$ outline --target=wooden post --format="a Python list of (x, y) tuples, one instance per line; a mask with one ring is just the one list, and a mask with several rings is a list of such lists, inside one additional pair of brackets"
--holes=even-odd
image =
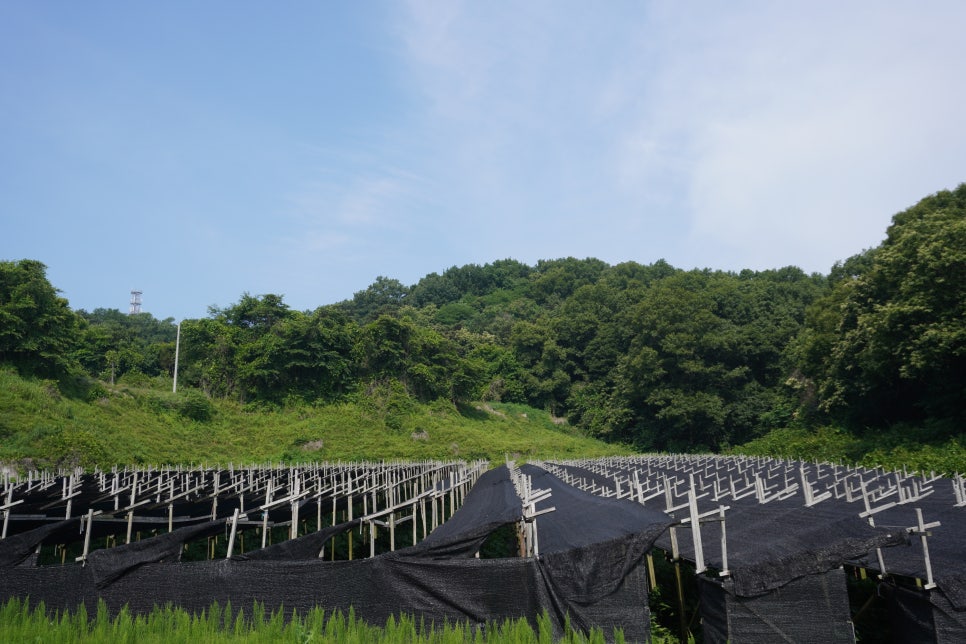
[[(82, 566), (86, 566), (86, 562), (87, 556), (90, 550), (90, 545), (93, 517), (95, 513), (92, 509), (89, 509), (87, 515), (87, 529), (85, 535), (82, 555), (74, 560), (82, 561)], [(100, 514), (99, 510), (96, 514)]]
[[(337, 494), (335, 485), (333, 481), (332, 511), (332, 524), (333, 526), (337, 524)], [(331, 540), (331, 560), (335, 561), (335, 552), (336, 538), (334, 534)]]
[[(262, 543), (262, 548), (266, 548), (266, 542), (268, 535), (268, 515), (269, 509), (266, 507), (263, 510)], [(274, 490), (273, 491), (274, 484), (272, 478), (269, 478), (266, 485), (265, 506), (267, 506), (271, 503)]]
[(291, 502), (291, 516), (290, 535), (290, 539), (295, 539), (298, 534), (299, 499), (296, 499)]
[(226, 559), (230, 559), (233, 553), (235, 539), (237, 531), (237, 527), (240, 509), (236, 508), (231, 519), (231, 528), (227, 550)]
[(427, 527), (427, 520), (425, 504), (425, 498), (420, 498), (420, 512), (421, 518), (423, 539), (425, 539), (428, 534)]
[(131, 493), (130, 506), (134, 506), (136, 503), (136, 499), (138, 476), (138, 471), (134, 470), (132, 478), (131, 489)]
[[(353, 531), (350, 529), (347, 534), (348, 538), (348, 556), (349, 560), (353, 560)], [(353, 515), (352, 496), (350, 492), (348, 498), (347, 521), (353, 521)]]
[(395, 513), (396, 512), (392, 511), (389, 516), (390, 545), (390, 550), (393, 551), (395, 550)]
[(675, 558), (674, 563), (675, 567), (679, 620), (679, 626), (680, 642), (688, 642), (688, 629), (682, 580), (680, 558)]
[(370, 558), (376, 557), (375, 556), (376, 525), (374, 520), (369, 521), (370, 548)]
[(723, 569), (719, 574), (719, 576), (726, 576), (730, 575), (729, 564), (728, 566), (727, 544), (726, 531), (725, 514), (726, 506), (719, 506), (719, 516), (721, 532), (721, 552)]
[(696, 566), (696, 573), (700, 574), (706, 570), (700, 528), (700, 519), (697, 504), (697, 497), (695, 487), (694, 477), (691, 473), (688, 504)]
[(11, 514), (11, 508), (16, 505), (24, 502), (24, 498), (14, 502), (13, 499), (13, 486), (8, 484), (7, 497), (3, 506), (4, 518), (2, 530), (2, 534), (0, 534), (0, 539), (6, 539), (7, 536), (9, 519)]
[(646, 556), (648, 573), (649, 574), (650, 588), (651, 590), (655, 590), (657, 587), (656, 574), (654, 564), (653, 554), (649, 551)]
[[(678, 605), (679, 623), (679, 636), (681, 642), (688, 642), (687, 632), (688, 632), (681, 573), (676, 527), (672, 525), (669, 529), (672, 549), (672, 560), (674, 564)], [(672, 501), (671, 493), (667, 478), (665, 476), (665, 484), (667, 509), (666, 511), (670, 512)]]
[(217, 511), (218, 499), (220, 476), (219, 472), (216, 471), (213, 475), (213, 490), (212, 499), (211, 520), (217, 520)]
[(940, 522), (934, 522), (927, 524), (924, 523), (921, 508), (915, 508), (917, 519), (917, 528), (916, 532), (920, 537), (923, 553), (925, 567), (927, 576), (925, 589), (929, 590), (936, 587), (934, 583), (930, 557), (927, 543), (928, 529), (940, 526)]

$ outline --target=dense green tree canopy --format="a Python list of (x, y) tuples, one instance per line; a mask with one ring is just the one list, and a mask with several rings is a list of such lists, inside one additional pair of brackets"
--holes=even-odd
[(839, 306), (842, 314), (826, 313), (838, 323), (830, 339), (826, 322), (825, 337), (829, 358), (824, 365), (809, 365), (820, 383), (823, 406), (856, 425), (873, 427), (897, 422), (939, 419), (959, 424), (966, 420), (966, 305), (966, 183), (953, 192), (943, 191), (896, 215), (881, 246), (863, 256), (862, 270), (842, 280), (827, 304)]
[(66, 299), (62, 298), (46, 278), (46, 266), (38, 261), (25, 259), (18, 261), (0, 261), (0, 362), (11, 364), (24, 374), (58, 377), (66, 373), (72, 366), (71, 355), (78, 338), (77, 320)]
[(394, 278), (379, 276), (374, 283), (362, 291), (356, 292), (351, 300), (342, 303), (342, 308), (348, 312), (354, 319), (360, 322), (369, 322), (384, 314), (395, 313), (409, 296), (410, 289)]
[(93, 375), (105, 376), (109, 371), (115, 378), (127, 374), (141, 374), (149, 376), (171, 374), (173, 370), (176, 330), (173, 319), (157, 320), (150, 313), (126, 314), (116, 309), (99, 309), (89, 313), (83, 310), (77, 312), (80, 325), (80, 340), (74, 355), (86, 371)]

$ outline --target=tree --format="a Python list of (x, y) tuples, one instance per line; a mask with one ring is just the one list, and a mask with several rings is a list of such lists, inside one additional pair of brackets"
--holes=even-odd
[(271, 294), (256, 296), (245, 293), (238, 302), (225, 308), (209, 307), (209, 319), (187, 321), (182, 324), (182, 350), (185, 360), (184, 381), (196, 383), (210, 395), (226, 397), (237, 396), (241, 401), (258, 400), (279, 400), (288, 392), (290, 384), (288, 357), (288, 341), (285, 335), (286, 326), (301, 315), (293, 311), (285, 304), (281, 295)]
[(422, 307), (433, 304), (437, 306), (441, 306), (458, 301), (462, 294), (452, 279), (446, 275), (440, 275), (434, 272), (422, 278), (413, 288), (411, 294), (412, 300), (415, 306)]
[(57, 378), (65, 375), (76, 363), (70, 356), (78, 337), (78, 317), (70, 310), (67, 300), (58, 296), (58, 292), (46, 278), (46, 266), (39, 261), (25, 259), (18, 261), (0, 261), (0, 362), (13, 365), (23, 374)]
[(872, 261), (862, 274), (843, 281), (841, 315), (825, 373), (820, 376), (820, 393), (824, 407), (855, 427), (881, 427), (892, 423), (934, 421), (960, 428), (966, 419), (966, 351), (966, 183), (951, 191), (943, 191), (922, 200), (916, 205), (895, 215), (883, 244), (867, 257)]
[(356, 292), (351, 300), (342, 305), (356, 321), (363, 323), (373, 321), (382, 315), (394, 313), (402, 306), (409, 294), (410, 289), (397, 280), (382, 276), (378, 276), (373, 284), (362, 291)]
[(629, 351), (619, 366), (618, 384), (612, 404), (631, 409), (634, 422), (635, 443), (651, 449), (688, 450), (700, 445), (706, 449), (715, 447), (726, 439), (726, 396), (746, 375), (746, 368), (736, 363), (734, 350), (737, 340), (736, 326), (720, 315), (712, 288), (715, 281), (727, 278), (694, 271), (673, 276), (653, 284), (646, 297), (635, 309), (634, 325), (635, 335)]
[(115, 350), (108, 350), (105, 354), (105, 359), (110, 371), (110, 384), (115, 385), (115, 378), (120, 356), (119, 352)]
[(115, 309), (98, 308), (89, 313), (83, 310), (77, 312), (80, 322), (79, 340), (73, 355), (90, 375), (104, 377), (108, 374), (119, 377), (128, 372), (138, 372), (151, 376), (172, 373), (176, 326), (173, 319), (157, 320), (150, 313), (128, 314)]
[(590, 258), (579, 260), (572, 257), (563, 259), (553, 260), (541, 260), (531, 276), (529, 284), (529, 295), (536, 301), (542, 304), (546, 304), (565, 299), (582, 285), (596, 283), (608, 267), (606, 263), (600, 260)]
[(353, 355), (361, 382), (375, 383), (398, 382), (414, 397), (423, 401), (445, 398), (454, 402), (466, 400), (478, 392), (484, 373), (483, 365), (477, 359), (461, 356), (459, 345), (433, 329), (418, 325), (409, 317), (399, 318), (383, 315), (373, 322), (361, 328), (353, 350)]
[(237, 328), (251, 330), (253, 336), (272, 328), (277, 323), (290, 317), (294, 314), (283, 301), (283, 296), (275, 294), (267, 294), (259, 296), (253, 296), (246, 292), (242, 296), (239, 302), (223, 309), (216, 307), (210, 307), (209, 312), (211, 316)]
[(238, 346), (237, 329), (216, 318), (195, 319), (182, 322), (181, 337), (181, 356), (183, 367), (181, 381), (200, 387), (208, 395), (226, 398), (240, 394), (238, 387), (237, 358)]
[(400, 320), (387, 315), (384, 315), (362, 328), (354, 349), (354, 357), (362, 376), (376, 379), (392, 377), (403, 377), (412, 363), (413, 339), (416, 332), (415, 326), (409, 320)]
[(578, 288), (550, 317), (549, 323), (555, 335), (556, 342), (567, 351), (569, 373), (573, 379), (603, 379), (615, 367), (620, 356), (627, 348), (628, 334), (621, 331), (624, 326), (617, 321), (623, 305), (620, 291), (608, 284), (603, 283), (593, 285), (587, 284)]
[(283, 371), (285, 377), (287, 393), (297, 395), (310, 400), (330, 400), (348, 391), (352, 382), (352, 364), (351, 355), (356, 326), (348, 322), (343, 314), (332, 308), (321, 307), (311, 314), (297, 314), (284, 322), (279, 332), (284, 344)]
[(517, 361), (526, 369), (522, 375), (522, 383), (528, 404), (546, 409), (556, 414), (563, 412), (571, 381), (568, 371), (569, 364), (567, 351), (557, 343), (553, 330), (544, 319), (533, 322), (520, 321), (514, 326), (510, 335), (510, 342)]
[[(774, 271), (731, 273), (704, 271), (679, 272), (651, 281), (642, 291), (636, 304), (614, 312), (611, 332), (605, 323), (597, 333), (607, 351), (585, 354), (589, 368), (591, 356), (605, 364), (615, 355), (613, 368), (596, 368), (601, 375), (574, 389), (571, 402), (582, 424), (599, 434), (636, 444), (639, 448), (681, 451), (716, 449), (727, 444), (743, 441), (789, 422), (796, 406), (792, 391), (783, 389), (786, 368), (783, 362), (784, 348), (801, 327), (804, 308), (823, 291), (824, 279), (807, 276), (797, 268), (788, 267)], [(610, 283), (604, 278), (598, 287)]]

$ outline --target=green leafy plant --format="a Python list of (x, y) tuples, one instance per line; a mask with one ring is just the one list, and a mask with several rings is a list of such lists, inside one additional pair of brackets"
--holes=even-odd
[(199, 422), (208, 422), (214, 415), (215, 409), (208, 397), (199, 391), (195, 390), (190, 390), (185, 392), (178, 406), (178, 410), (181, 416)]

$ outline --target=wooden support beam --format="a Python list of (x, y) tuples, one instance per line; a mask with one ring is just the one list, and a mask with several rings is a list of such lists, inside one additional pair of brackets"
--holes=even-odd
[(232, 557), (237, 531), (240, 509), (241, 508), (235, 508), (233, 515), (229, 520), (231, 527), (226, 555), (226, 559), (230, 559)]
[(99, 511), (95, 511), (89, 508), (86, 519), (86, 527), (83, 550), (82, 555), (75, 558), (75, 561), (79, 561), (86, 566), (86, 560), (90, 550), (90, 544), (92, 529), (93, 517), (102, 513)]
[(913, 528), (909, 529), (910, 534), (919, 535), (922, 548), (925, 568), (927, 577), (924, 588), (928, 590), (937, 587), (934, 582), (928, 546), (927, 537), (932, 534), (928, 531), (932, 528), (941, 526), (941, 522), (937, 521), (926, 524), (924, 522), (921, 508), (915, 508), (917, 519), (917, 525)]

